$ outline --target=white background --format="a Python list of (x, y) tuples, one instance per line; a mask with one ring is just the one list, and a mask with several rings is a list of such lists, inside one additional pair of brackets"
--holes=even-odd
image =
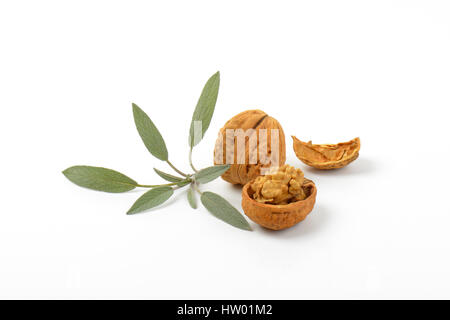
[[(6, 298), (444, 298), (450, 298), (449, 116), (450, 92), (450, 3), (439, 1), (190, 1), (2, 1), (0, 5), (0, 124), (1, 143), (0, 256), (0, 298)], [(318, 185), (317, 205), (307, 219), (289, 230), (270, 232), (252, 223), (254, 232), (240, 231), (214, 218), (203, 208), (191, 210), (182, 191), (159, 209), (130, 217), (124, 214), (143, 190), (122, 194), (110, 194), (79, 188), (60, 174), (63, 169), (76, 164), (97, 165), (119, 170), (142, 183), (161, 182), (151, 168), (170, 169), (148, 153), (137, 133), (132, 119), (131, 102), (135, 102), (149, 114), (164, 135), (171, 160), (187, 172), (187, 134), (192, 113), (205, 80), (216, 71), (221, 70), (221, 88), (212, 124), (201, 144), (195, 149), (194, 160), (198, 167), (211, 165), (214, 142), (219, 128), (232, 116), (246, 109), (260, 108), (280, 121), (287, 136), (287, 163), (300, 167)], [(363, 142), (359, 159), (344, 169), (328, 172), (311, 170), (294, 157), (290, 135), (320, 143), (343, 142), (359, 136)], [(219, 179), (202, 189), (218, 191), (240, 209), (240, 190)]]

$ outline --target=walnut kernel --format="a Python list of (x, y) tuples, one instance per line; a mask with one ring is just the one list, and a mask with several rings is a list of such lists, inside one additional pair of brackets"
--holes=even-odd
[(305, 181), (303, 173), (301, 170), (288, 165), (284, 165), (277, 170), (266, 175), (257, 177), (250, 185), (250, 187), (253, 192), (253, 199), (258, 202), (262, 203), (282, 205), (301, 200), (305, 200), (306, 196), (302, 186)]

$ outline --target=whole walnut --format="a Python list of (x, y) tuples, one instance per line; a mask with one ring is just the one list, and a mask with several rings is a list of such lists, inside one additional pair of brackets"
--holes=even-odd
[(215, 147), (214, 154), (214, 164), (230, 164), (232, 167), (221, 176), (224, 180), (233, 184), (239, 184), (244, 185), (251, 180), (262, 174), (263, 167), (267, 169), (273, 166), (282, 166), (286, 160), (286, 155), (285, 136), (282, 127), (278, 121), (260, 110), (248, 110), (238, 114), (226, 122), (224, 126), (220, 131)]

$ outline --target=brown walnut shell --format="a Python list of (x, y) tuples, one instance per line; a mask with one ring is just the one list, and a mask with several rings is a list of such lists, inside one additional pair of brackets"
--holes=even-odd
[(306, 164), (315, 168), (325, 170), (341, 168), (347, 165), (358, 158), (360, 147), (360, 139), (356, 138), (347, 142), (335, 144), (312, 144), (310, 140), (308, 143), (301, 141), (294, 136), (292, 136), (293, 140), (293, 147), (297, 158)]
[[(231, 165), (230, 169), (225, 172), (222, 176), (224, 180), (233, 184), (237, 184), (244, 185), (261, 174), (261, 169), (270, 167), (274, 165), (282, 166), (286, 160), (286, 149), (284, 132), (279, 122), (275, 119), (271, 117), (261, 110), (248, 110), (238, 114), (226, 122), (224, 126), (219, 133), (219, 137), (216, 142), (214, 153), (214, 164), (223, 164), (227, 163)], [(226, 129), (241, 129), (245, 131), (249, 129), (255, 129), (258, 142), (255, 149), (249, 150), (249, 138), (245, 138), (245, 150), (239, 151), (237, 147), (237, 137), (232, 137), (227, 142)], [(272, 151), (271, 144), (271, 129), (278, 129), (279, 140), (278, 157), (278, 163), (273, 165), (269, 159)], [(267, 146), (267, 158), (261, 161), (258, 147), (260, 144), (259, 129), (267, 129)], [(226, 150), (227, 143), (232, 144), (234, 139), (234, 159), (227, 159)], [(249, 158), (250, 152), (255, 152), (257, 159), (256, 163), (250, 163)], [(245, 163), (238, 164), (238, 157), (245, 157)], [(245, 154), (239, 154), (245, 152)]]
[(253, 221), (266, 228), (274, 230), (279, 230), (288, 228), (296, 224), (305, 219), (308, 214), (312, 211), (316, 199), (317, 189), (315, 185), (311, 180), (305, 179), (305, 182), (302, 187), (304, 190), (307, 197), (303, 200), (290, 203), (286, 205), (278, 205), (266, 204), (255, 201), (252, 197), (250, 188), (251, 182), (247, 183), (243, 188), (242, 193), (242, 207), (246, 215)]

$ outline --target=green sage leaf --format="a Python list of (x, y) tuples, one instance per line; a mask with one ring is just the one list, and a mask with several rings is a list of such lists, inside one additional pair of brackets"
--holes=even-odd
[(218, 218), (231, 225), (238, 228), (251, 231), (252, 230), (249, 224), (239, 211), (235, 208), (226, 200), (220, 196), (214, 193), (210, 192), (203, 192), (201, 196), (201, 201), (208, 211)]
[(185, 179), (172, 175), (159, 170), (155, 168), (154, 167), (154, 171), (162, 178), (167, 181), (172, 182), (179, 182)]
[(180, 187), (182, 187), (191, 183), (192, 180), (189, 178), (183, 178), (172, 175), (161, 171), (155, 168), (154, 167), (154, 171), (161, 177), (167, 181), (174, 183), (178, 183), (176, 185)]
[(197, 201), (195, 193), (195, 191), (191, 186), (188, 190), (187, 194), (187, 198), (190, 205), (193, 209), (197, 209)]
[(137, 200), (128, 211), (127, 214), (133, 214), (141, 212), (157, 206), (163, 203), (167, 200), (172, 196), (174, 192), (172, 188), (167, 186), (165, 187), (160, 187), (154, 188), (150, 190), (145, 193), (139, 198)]
[(205, 168), (201, 170), (197, 173), (195, 175), (195, 180), (200, 183), (207, 183), (214, 180), (220, 176), (230, 168), (230, 165), (215, 165), (217, 166), (213, 166)]
[(73, 166), (63, 171), (63, 174), (72, 182), (82, 187), (104, 192), (119, 193), (129, 191), (133, 189), (137, 186), (137, 182), (123, 174), (111, 169), (89, 166)]
[(193, 181), (189, 179), (185, 179), (187, 180), (183, 180), (178, 183), (177, 182), (177, 186), (182, 187), (187, 185), (191, 183)]
[(146, 113), (135, 104), (132, 104), (135, 124), (139, 134), (150, 153), (157, 158), (163, 161), (168, 161), (168, 152), (164, 140), (156, 127), (152, 121)]
[[(192, 148), (200, 142), (209, 126), (213, 115), (217, 99), (219, 89), (220, 81), (220, 73), (216, 72), (213, 76), (211, 76), (205, 85), (203, 89), (194, 111), (190, 127), (189, 138), (189, 146)], [(201, 137), (200, 134), (195, 135), (195, 125), (196, 121), (201, 121)]]

